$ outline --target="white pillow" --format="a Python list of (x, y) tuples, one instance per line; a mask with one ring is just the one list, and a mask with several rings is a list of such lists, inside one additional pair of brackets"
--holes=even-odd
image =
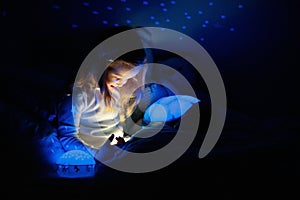
[(173, 96), (169, 96), (161, 98), (155, 102), (147, 108), (144, 114), (144, 118), (145, 122), (149, 123), (152, 122), (167, 122), (178, 119), (179, 118), (189, 110), (193, 105), (194, 104), (200, 102), (200, 100), (194, 97), (186, 95), (171, 95)]

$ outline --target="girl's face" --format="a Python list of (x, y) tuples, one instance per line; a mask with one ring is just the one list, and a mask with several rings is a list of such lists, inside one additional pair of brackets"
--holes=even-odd
[(108, 73), (107, 80), (106, 82), (108, 86), (113, 88), (117, 87), (121, 87), (125, 84), (126, 84), (128, 80), (132, 78), (138, 74), (139, 70), (134, 69), (128, 70), (122, 69), (124, 70), (116, 70), (116, 72), (111, 71)]

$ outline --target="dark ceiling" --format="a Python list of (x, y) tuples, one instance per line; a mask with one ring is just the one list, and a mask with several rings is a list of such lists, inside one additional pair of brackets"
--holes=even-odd
[(59, 1), (51, 0), (35, 1), (15, 1), (3, 0), (0, 7), (1, 17), (1, 60), (2, 70), (10, 70), (14, 67), (34, 70), (49, 65), (62, 65), (61, 70), (73, 68), (77, 69), (88, 52), (100, 42), (107, 29), (119, 26), (128, 25), (132, 27), (141, 26), (152, 26), (168, 28), (179, 31), (191, 37), (200, 43), (209, 53), (217, 65), (223, 77), (229, 99), (234, 99), (235, 106), (242, 107), (251, 113), (253, 107), (270, 112), (290, 113), (295, 110), (290, 102), (295, 103), (299, 101), (297, 87), (299, 80), (295, 72), (297, 60), (296, 54), (299, 50), (299, 41), (296, 28), (299, 23), (296, 17), (296, 5), (285, 1), (269, 1), (234, 0), (222, 1), (206, 0), (202, 1), (184, 0), (168, 1), (116, 0), (79, 0)]

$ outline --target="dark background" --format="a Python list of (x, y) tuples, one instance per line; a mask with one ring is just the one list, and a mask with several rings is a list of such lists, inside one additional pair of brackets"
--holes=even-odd
[[(269, 185), (272, 189), (265, 194), (274, 194), (282, 189), (282, 194), (290, 195), (294, 190), (292, 180), (299, 180), (299, 151), (297, 146), (299, 129), (299, 85), (298, 70), (299, 34), (298, 3), (290, 1), (252, 1), (248, 0), (232, 1), (212, 1), (214, 6), (209, 6), (209, 1), (178, 1), (174, 4), (164, 0), (165, 5), (161, 7), (160, 2), (148, 1), (149, 5), (143, 5), (142, 1), (77, 1), (11, 1), (5, 0), (0, 3), (1, 40), (1, 79), (2, 107), (13, 107), (23, 101), (22, 98), (15, 99), (11, 92), (23, 88), (19, 93), (33, 93), (42, 95), (48, 92), (55, 94), (60, 91), (61, 86), (73, 80), (82, 61), (93, 48), (101, 42), (106, 30), (115, 24), (135, 26), (160, 26), (180, 31), (188, 35), (197, 41), (205, 48), (217, 65), (223, 78), (227, 94), (228, 108), (239, 113), (236, 121), (228, 119), (227, 126), (239, 126), (241, 131), (249, 126), (245, 121), (241, 122), (243, 117), (260, 122), (265, 128), (261, 131), (257, 130), (255, 138), (250, 138), (248, 143), (265, 144), (265, 146), (249, 152), (243, 152), (238, 156), (219, 158), (216, 162), (213, 158), (207, 157), (209, 165), (202, 161), (204, 169), (217, 173), (219, 168), (224, 169), (211, 180), (207, 175), (205, 180), (211, 185), (215, 184), (221, 188), (226, 188), (224, 194), (233, 195), (236, 187), (251, 194), (251, 187)], [(225, 140), (221, 136), (220, 144), (231, 144), (230, 137)], [(204, 172), (199, 169), (200, 175), (192, 181), (200, 181)], [(192, 180), (194, 176), (190, 175), (180, 183)], [(172, 179), (174, 174), (166, 175), (166, 179)], [(257, 187), (259, 191), (267, 191), (262, 187)], [(208, 21), (206, 29), (201, 25)], [(126, 19), (131, 19), (131, 24), (126, 23)], [(220, 16), (224, 14), (226, 18), (222, 20)], [(155, 16), (155, 20), (151, 20), (149, 16)], [(167, 13), (161, 10), (168, 7)], [(199, 10), (203, 11), (202, 15), (197, 14)], [(155, 21), (160, 21), (159, 25), (155, 25)], [(103, 24), (103, 20), (107, 20), (107, 24)], [(126, 7), (132, 8), (126, 12)], [(167, 17), (171, 21), (166, 23)], [(6, 113), (1, 115), (5, 119)], [(240, 185), (247, 185), (246, 189)], [(194, 190), (190, 193), (199, 193)], [(111, 11), (107, 6), (113, 7)], [(9, 129), (4, 132), (9, 134)], [(8, 136), (13, 141), (14, 137)], [(5, 159), (0, 162), (5, 164)], [(38, 190), (30, 187), (33, 191)], [(237, 7), (243, 5), (242, 9)], [(191, 19), (186, 18), (191, 15)], [(186, 29), (181, 28), (186, 25)], [(234, 27), (234, 31), (229, 30)], [(233, 174), (229, 176), (227, 172)]]

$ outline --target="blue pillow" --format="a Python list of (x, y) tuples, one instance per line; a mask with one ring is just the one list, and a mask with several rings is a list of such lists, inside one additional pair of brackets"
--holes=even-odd
[(194, 97), (187, 95), (171, 95), (173, 96), (169, 96), (161, 98), (149, 106), (146, 110), (144, 114), (144, 119), (146, 123), (155, 122), (167, 122), (175, 120), (179, 118), (184, 114), (196, 103), (200, 102), (200, 100)]

